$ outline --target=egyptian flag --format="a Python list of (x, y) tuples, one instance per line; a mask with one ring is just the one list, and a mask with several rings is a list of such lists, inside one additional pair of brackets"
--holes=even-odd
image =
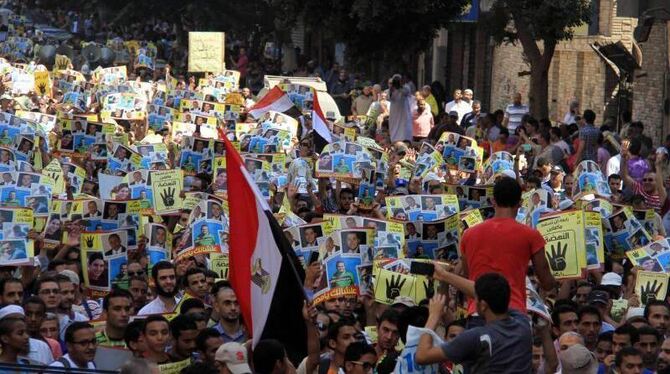
[(315, 150), (319, 153), (322, 151), (326, 144), (332, 143), (332, 134), (330, 128), (326, 119), (320, 107), (318, 97), (318, 93), (316, 90), (314, 94), (312, 117), (312, 127), (314, 131), (314, 140)]
[(268, 111), (274, 111), (282, 113), (290, 111), (294, 106), (288, 95), (277, 85), (269, 91), (254, 105), (247, 112), (255, 118), (259, 118)]
[(303, 359), (306, 355), (306, 346), (307, 338), (305, 324), (302, 314), (303, 302), (306, 298), (303, 287), (304, 272), (294, 251), (288, 242), (262, 194), (247, 171), (241, 158), (228, 139), (224, 136), (228, 177), (229, 215), (229, 279), (238, 299), (247, 330), (253, 335), (253, 347), (262, 339), (276, 339), (283, 343), (291, 360), (295, 362)]

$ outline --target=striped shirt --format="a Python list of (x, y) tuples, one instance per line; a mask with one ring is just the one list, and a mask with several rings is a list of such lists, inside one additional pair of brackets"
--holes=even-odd
[(646, 205), (650, 208), (654, 209), (656, 213), (660, 213), (663, 203), (660, 199), (660, 197), (657, 193), (653, 194), (649, 194), (645, 192), (640, 182), (636, 182), (634, 189), (634, 194), (640, 194), (644, 199)]
[(511, 104), (507, 106), (504, 117), (508, 119), (507, 126), (511, 136), (513, 134), (517, 127), (519, 127), (521, 124), (523, 116), (529, 113), (529, 108), (525, 105), (517, 105)]

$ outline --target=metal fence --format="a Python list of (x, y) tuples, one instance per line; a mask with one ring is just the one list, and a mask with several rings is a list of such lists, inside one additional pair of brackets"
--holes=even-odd
[(118, 374), (118, 371), (101, 370), (85, 369), (67, 368), (51, 367), (39, 365), (21, 365), (0, 363), (0, 374), (29, 373), (58, 374), (62, 373), (75, 374)]

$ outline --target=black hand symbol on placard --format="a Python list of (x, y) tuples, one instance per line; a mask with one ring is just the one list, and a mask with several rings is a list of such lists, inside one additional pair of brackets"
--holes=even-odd
[(555, 245), (551, 244), (550, 249), (550, 253), (548, 257), (549, 264), (552, 271), (562, 271), (566, 269), (567, 265), (565, 256), (567, 251), (567, 244), (562, 244), (559, 242)]
[(59, 179), (60, 175), (53, 173), (55, 174), (51, 174), (51, 178), (55, 180), (53, 181), (57, 182)]
[(430, 279), (425, 281), (424, 282), (424, 286), (426, 297), (426, 298), (431, 299), (434, 295), (434, 280)]
[(163, 191), (160, 195), (164, 204), (166, 207), (170, 207), (174, 205), (175, 203), (174, 197), (175, 189), (172, 187), (168, 187), (167, 189)]
[(643, 286), (641, 286), (641, 300), (643, 304), (647, 304), (650, 301), (656, 299), (656, 294), (661, 290), (661, 286), (656, 279), (652, 282), (648, 282)]
[(90, 236), (86, 238), (85, 241), (88, 248), (93, 248), (94, 241), (94, 237)]
[(46, 93), (46, 85), (45, 83), (41, 83), (37, 85), (39, 86), (37, 87), (40, 94), (43, 95)]
[(399, 296), (400, 296), (401, 290), (407, 280), (400, 275), (395, 276), (391, 275), (390, 282), (388, 278), (386, 281), (386, 295), (387, 299), (392, 300)]

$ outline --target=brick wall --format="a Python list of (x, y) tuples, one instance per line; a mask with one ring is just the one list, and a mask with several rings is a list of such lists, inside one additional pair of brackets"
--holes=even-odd
[(633, 119), (641, 121), (645, 124), (645, 133), (653, 139), (655, 145), (660, 144), (668, 133), (666, 126), (668, 122), (668, 116), (664, 114), (665, 84), (665, 75), (668, 70), (668, 22), (662, 21), (656, 21), (653, 25), (647, 41), (639, 44), (643, 56), (642, 69), (637, 71), (633, 86)]

